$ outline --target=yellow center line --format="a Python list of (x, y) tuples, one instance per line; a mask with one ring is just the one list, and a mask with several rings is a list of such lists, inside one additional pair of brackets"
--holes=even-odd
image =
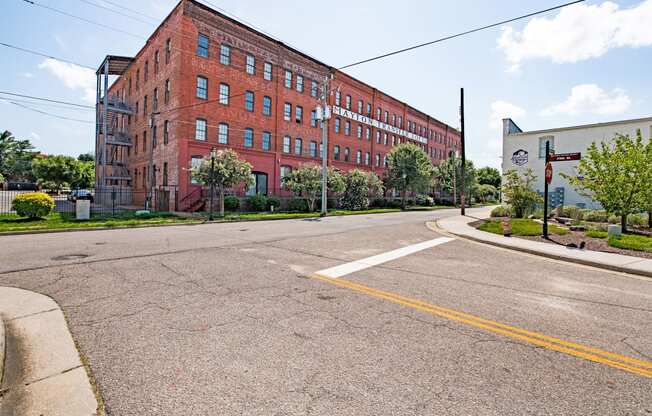
[(548, 349), (560, 352), (594, 362), (606, 365), (646, 377), (652, 378), (652, 362), (642, 360), (567, 341), (535, 332), (507, 325), (462, 312), (442, 307), (362, 285), (343, 279), (335, 279), (315, 274), (312, 278), (371, 296), (382, 299), (414, 309), (488, 331), (506, 336)]

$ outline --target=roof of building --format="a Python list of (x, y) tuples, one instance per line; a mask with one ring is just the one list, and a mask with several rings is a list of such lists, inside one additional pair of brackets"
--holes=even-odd
[(606, 126), (645, 122), (652, 122), (652, 117), (648, 117), (644, 118), (640, 118), (597, 123), (580, 125), (554, 128), (537, 130), (529, 131), (524, 131), (512, 133), (507, 134), (510, 136), (519, 136), (533, 134), (541, 134), (564, 131), (567, 130), (573, 130), (591, 128), (608, 127)]

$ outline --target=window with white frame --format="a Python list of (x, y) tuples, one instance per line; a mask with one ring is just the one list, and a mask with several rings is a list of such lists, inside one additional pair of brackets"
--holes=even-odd
[(296, 91), (302, 93), (304, 90), (304, 79), (302, 75), (297, 74), (296, 79)]
[(317, 157), (317, 142), (315, 141), (310, 141), (309, 146), (309, 150), (310, 156), (314, 158)]
[(220, 63), (226, 65), (230, 65), (231, 61), (231, 48), (229, 45), (225, 44), (221, 44), (220, 47)]
[(263, 99), (263, 115), (268, 116), (272, 115), (271, 114), (271, 112), (272, 102), (271, 97), (267, 96), (264, 96)]
[(334, 160), (339, 160), (340, 158), (340, 149), (339, 145), (335, 145), (333, 148), (333, 156)]
[(218, 143), (221, 144), (228, 144), (229, 127), (228, 124), (224, 123), (220, 123), (218, 126)]
[(339, 90), (336, 90), (335, 95), (335, 104), (336, 106), (340, 106), (341, 102), (341, 94)]
[(344, 161), (349, 162), (350, 160), (350, 148), (348, 147), (346, 147), (344, 153)]
[(244, 147), (248, 148), (252, 148), (253, 146), (253, 138), (254, 134), (253, 129), (249, 128), (245, 128), (244, 131), (244, 137), (243, 144), (244, 142)]
[(318, 95), (318, 85), (317, 81), (313, 80), (311, 82), (311, 87), (310, 94), (311, 96), (316, 98)]
[(295, 111), (295, 120), (298, 124), (302, 123), (303, 112), (303, 108), (300, 106), (296, 106)]
[(349, 136), (350, 134), (351, 126), (349, 121), (347, 120), (345, 121), (344, 132), (346, 136)]
[(289, 103), (285, 103), (284, 106), (284, 120), (287, 121), (291, 121), (292, 113), (292, 105)]
[(292, 88), (292, 73), (291, 71), (286, 69), (285, 72), (285, 80), (284, 84), (286, 88)]
[(284, 136), (283, 139), (283, 153), (285, 153), (289, 154), (291, 151), (291, 137), (289, 136)]
[(201, 141), (206, 141), (207, 123), (205, 119), (198, 119), (200, 118), (196, 119), (196, 126), (195, 139)]
[(221, 83), (219, 87), (219, 103), (225, 105), (229, 105), (230, 87), (228, 84), (222, 83)]
[(266, 131), (262, 133), (262, 149), (268, 151), (271, 149), (271, 133)]
[(249, 112), (253, 112), (254, 110), (254, 92), (250, 91), (246, 91), (245, 94), (245, 110)]
[(338, 117), (336, 117), (334, 123), (334, 129), (335, 133), (339, 133), (340, 131), (341, 119)]
[(264, 79), (268, 81), (272, 80), (272, 64), (268, 62), (265, 62), (264, 65), (264, 71), (263, 75)]
[(200, 76), (197, 77), (196, 86), (196, 97), (200, 99), (207, 99), (208, 83), (208, 82), (207, 78)]
[(357, 109), (358, 113), (360, 114), (364, 113), (363, 112), (364, 105), (363, 100), (358, 100)]
[(363, 138), (362, 137), (363, 128), (362, 125), (358, 124), (357, 127), (357, 138), (359, 139)]
[(302, 139), (300, 138), (295, 138), (294, 147), (294, 153), (295, 155), (300, 156), (302, 155)]
[[(191, 170), (192, 171), (196, 171), (200, 168), (203, 161), (203, 157), (201, 156), (191, 156), (190, 166)], [(196, 178), (192, 174), (191, 177), (191, 183), (193, 184), (197, 184), (199, 183)]]
[(348, 95), (345, 98), (345, 108), (348, 110), (352, 109), (351, 108), (351, 97), (352, 96)]
[(209, 55), (209, 39), (206, 35), (199, 33), (198, 35), (197, 50), (196, 52), (197, 56), (203, 57), (207, 58)]
[(357, 164), (361, 164), (362, 160), (362, 153), (359, 149), (356, 153), (356, 162)]
[(253, 55), (249, 54), (246, 57), (246, 72), (251, 75), (255, 75), (255, 58)]

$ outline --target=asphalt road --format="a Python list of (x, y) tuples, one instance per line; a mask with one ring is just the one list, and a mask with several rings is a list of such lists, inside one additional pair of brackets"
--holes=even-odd
[[(65, 310), (73, 333), (96, 378), (109, 415), (652, 415), (652, 280), (553, 261), (456, 239), (333, 279), (315, 277), (317, 271), (442, 237), (424, 224), (453, 211), (438, 211), (301, 220), (205, 225), (0, 237), (0, 284), (25, 288), (52, 296)], [(550, 347), (543, 337), (577, 343), (583, 348)]]

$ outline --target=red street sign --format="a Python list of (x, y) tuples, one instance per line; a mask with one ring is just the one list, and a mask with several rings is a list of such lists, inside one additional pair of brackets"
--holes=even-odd
[(545, 179), (548, 184), (550, 184), (552, 180), (553, 174), (553, 168), (551, 163), (549, 161), (546, 165), (545, 170)]
[(581, 158), (581, 153), (578, 152), (574, 153), (569, 153), (551, 154), (548, 159), (552, 162), (559, 161), (567, 161), (580, 160)]

